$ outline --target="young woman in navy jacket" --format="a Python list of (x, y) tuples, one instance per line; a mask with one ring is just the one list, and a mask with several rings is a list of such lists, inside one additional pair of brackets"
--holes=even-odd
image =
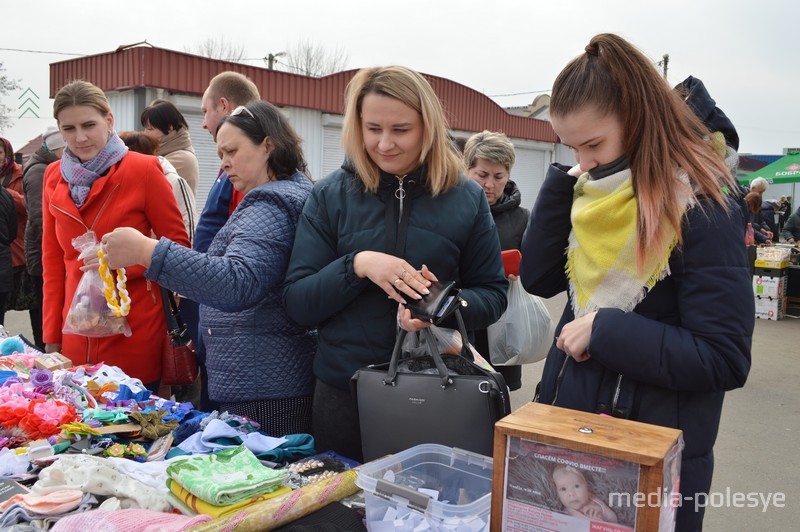
[[(573, 168), (552, 165), (541, 190), (522, 243), (521, 279), (527, 291), (546, 298), (567, 290), (569, 297), (538, 387), (537, 401), (573, 409), (600, 413), (680, 429), (684, 438), (680, 488), (685, 498), (709, 491), (713, 470), (713, 451), (725, 391), (743, 386), (749, 372), (754, 306), (741, 228), (743, 224), (740, 208), (724, 194), (723, 185), (733, 190), (735, 181), (715, 147), (710, 132), (663, 79), (648, 58), (617, 35), (603, 34), (593, 37), (584, 53), (568, 64), (555, 81), (551, 102), (551, 123), (563, 143), (571, 147), (579, 164)], [(677, 530), (700, 530), (704, 512), (686, 501), (678, 510)]]

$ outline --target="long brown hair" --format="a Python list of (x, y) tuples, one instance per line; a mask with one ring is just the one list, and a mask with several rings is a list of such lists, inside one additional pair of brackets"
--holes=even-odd
[[(653, 63), (640, 51), (624, 39), (614, 34), (599, 34), (592, 38), (582, 54), (569, 63), (558, 76), (553, 87), (551, 99), (551, 114), (562, 116), (593, 105), (601, 114), (615, 113), (623, 125), (623, 141), (632, 173), (632, 184), (638, 203), (637, 237), (637, 263), (642, 264), (649, 248), (661, 243), (664, 234), (659, 230), (661, 216), (665, 215), (681, 239), (682, 206), (676, 199), (685, 194), (704, 196), (729, 209), (722, 187), (736, 188), (735, 180), (721, 158), (715, 152), (710, 132), (660, 74)], [(684, 190), (686, 185), (675, 177), (679, 168), (688, 175), (692, 190)]]
[(447, 191), (458, 182), (460, 160), (452, 148), (447, 133), (447, 123), (441, 103), (427, 80), (417, 72), (401, 66), (390, 66), (361, 69), (349, 82), (346, 93), (342, 140), (346, 155), (355, 167), (357, 176), (361, 179), (367, 191), (373, 192), (377, 190), (380, 179), (378, 167), (369, 156), (364, 147), (361, 114), (363, 98), (368, 94), (380, 94), (400, 101), (421, 115), (423, 126), (422, 148), (419, 163), (426, 166), (427, 185), (433, 197)]
[(744, 199), (750, 212), (755, 213), (759, 213), (761, 210), (763, 201), (762, 198), (762, 194), (758, 192), (751, 192), (746, 195)]

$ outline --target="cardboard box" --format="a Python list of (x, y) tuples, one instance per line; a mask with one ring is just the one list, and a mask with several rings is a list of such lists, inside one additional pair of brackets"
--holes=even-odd
[[(757, 275), (753, 275), (753, 289), (754, 295), (764, 298), (777, 298), (786, 296), (788, 287), (788, 276), (784, 274), (779, 276)], [(775, 270), (785, 272), (786, 270)]]
[(783, 269), (788, 268), (789, 264), (788, 260), (786, 261), (767, 260), (757, 259), (754, 264), (756, 268), (766, 268)]
[(779, 320), (783, 318), (786, 311), (787, 297), (769, 298), (755, 297), (755, 315), (757, 319), (775, 320)]
[[(678, 490), (681, 452), (683, 447), (682, 432), (674, 429), (565, 409), (537, 403), (528, 403), (495, 424), (493, 488), (491, 511), (491, 530), (545, 530), (665, 531), (674, 529), (676, 512), (680, 500)], [(568, 486), (581, 483), (590, 492), (577, 507), (576, 501), (564, 495), (562, 484)]]
[(61, 353), (55, 352), (53, 353), (47, 353), (39, 355), (35, 360), (35, 367), (38, 369), (47, 369), (53, 371), (59, 369), (64, 369), (73, 367), (72, 361)]

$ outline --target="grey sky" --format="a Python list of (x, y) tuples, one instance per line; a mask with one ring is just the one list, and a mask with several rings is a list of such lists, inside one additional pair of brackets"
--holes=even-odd
[[(146, 40), (153, 45), (180, 51), (211, 36), (222, 35), (231, 43), (244, 45), (246, 58), (259, 58), (282, 51), (303, 38), (342, 48), (349, 56), (348, 68), (399, 63), (428, 74), (447, 78), (489, 95), (522, 94), (492, 98), (501, 106), (525, 105), (543, 90), (548, 92), (556, 75), (570, 59), (580, 53), (593, 34), (610, 31), (625, 36), (656, 62), (669, 53), (669, 81), (673, 86), (690, 74), (703, 80), (720, 107), (730, 116), (740, 133), (742, 153), (781, 153), (784, 147), (800, 147), (800, 106), (794, 94), (800, 84), (794, 39), (796, 21), (800, 19), (800, 3), (793, 0), (672, 0), (668, 1), (568, 0), (545, 2), (534, 0), (404, 0), (400, 1), (330, 0), (248, 1), (170, 0), (129, 2), (86, 0), (78, 2), (5, 0), (0, 56), (9, 75), (40, 96), (37, 120), (28, 113), (4, 133), (16, 149), (54, 122), (49, 94), (49, 64), (72, 56), (11, 51), (7, 48), (87, 54), (110, 52), (120, 45)], [(17, 110), (22, 91), (17, 91), (2, 101)], [(263, 66), (265, 62), (255, 59), (247, 64)]]

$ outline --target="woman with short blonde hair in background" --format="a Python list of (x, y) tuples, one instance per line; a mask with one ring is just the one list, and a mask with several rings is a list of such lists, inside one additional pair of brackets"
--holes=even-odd
[[(519, 250), (524, 232), (528, 224), (529, 211), (521, 206), (521, 193), (515, 182), (510, 179), (512, 169), (515, 162), (515, 148), (509, 138), (502, 132), (485, 131), (470, 136), (464, 145), (463, 163), (467, 170), (467, 175), (478, 183), (484, 191), (496, 226), (502, 250)], [(495, 366), (496, 370), (502, 374), (511, 392), (522, 387), (522, 365), (509, 365), (507, 366)], [(488, 360), (490, 356), (487, 333), (485, 329), (475, 330), (475, 348)]]

